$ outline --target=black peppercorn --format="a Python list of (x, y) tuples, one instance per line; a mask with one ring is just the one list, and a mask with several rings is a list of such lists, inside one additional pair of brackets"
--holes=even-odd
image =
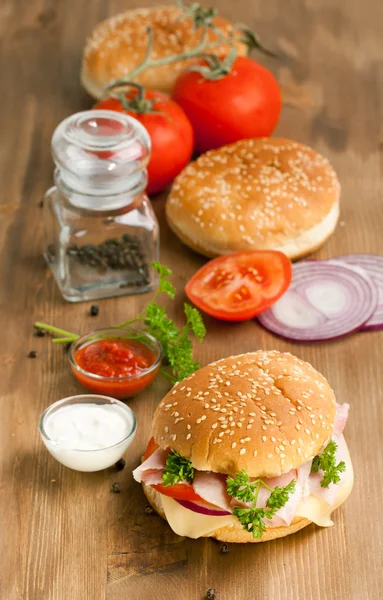
[(154, 512), (152, 507), (148, 504), (147, 503), (144, 507), (144, 512), (147, 514), (152, 514)]
[(223, 553), (228, 553), (229, 549), (228, 544), (224, 543), (223, 543), (220, 548), (220, 551)]
[(215, 588), (210, 588), (207, 590), (206, 599), (209, 600), (217, 600), (218, 596), (217, 597), (217, 592)]
[(35, 336), (38, 337), (44, 337), (46, 334), (46, 330), (42, 329), (36, 329), (34, 333)]
[(118, 460), (115, 465), (116, 470), (119, 471), (123, 470), (126, 464), (126, 461), (122, 458)]
[(98, 316), (99, 312), (99, 308), (98, 305), (92, 305), (90, 309), (90, 315), (93, 316)]
[(33, 350), (28, 353), (28, 358), (36, 358), (37, 356), (37, 351)]
[(112, 492), (115, 493), (120, 493), (121, 491), (121, 487), (119, 482), (114, 482), (112, 485)]

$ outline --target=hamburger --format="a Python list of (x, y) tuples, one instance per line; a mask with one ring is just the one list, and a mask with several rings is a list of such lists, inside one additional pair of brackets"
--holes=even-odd
[(173, 387), (160, 403), (154, 415), (151, 437), (142, 463), (133, 473), (134, 478), (143, 485), (144, 492), (151, 505), (169, 524), (176, 534), (193, 538), (212, 537), (224, 542), (262, 542), (292, 534), (313, 522), (324, 527), (332, 526), (331, 513), (347, 499), (353, 484), (353, 472), (351, 460), (343, 434), (349, 408), (348, 404), (338, 405), (333, 392), (326, 379), (309, 364), (288, 353), (273, 351), (259, 351), (220, 360), (201, 369)]
[(170, 227), (180, 240), (194, 250), (210, 258), (238, 251), (255, 250), (280, 250), (293, 261), (319, 249), (334, 231), (339, 217), (340, 186), (336, 173), (327, 159), (308, 146), (295, 141), (282, 138), (244, 139), (205, 153), (189, 164), (175, 179), (166, 203), (166, 216)]

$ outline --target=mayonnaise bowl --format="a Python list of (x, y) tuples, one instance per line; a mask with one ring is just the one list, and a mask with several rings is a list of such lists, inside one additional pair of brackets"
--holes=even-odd
[(55, 459), (64, 465), (74, 470), (85, 472), (100, 471), (113, 465), (122, 457), (131, 443), (136, 433), (136, 420), (134, 412), (124, 403), (111, 397), (92, 394), (85, 394), (65, 398), (54, 403), (47, 408), (41, 416), (39, 423), (39, 429), (42, 440), (48, 450)]

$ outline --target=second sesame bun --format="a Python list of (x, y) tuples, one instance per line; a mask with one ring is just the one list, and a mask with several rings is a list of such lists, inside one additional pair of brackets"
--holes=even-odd
[[(252, 534), (244, 529), (239, 521), (227, 526), (223, 527), (203, 536), (204, 537), (211, 537), (225, 543), (252, 543), (269, 541), (292, 534), (312, 523), (304, 517), (294, 517), (290, 526), (268, 527), (263, 534), (261, 539), (254, 538)], [(143, 490), (147, 499), (151, 505), (162, 518), (166, 520), (166, 516), (162, 505), (161, 494), (156, 491), (153, 487), (143, 484)]]
[(276, 477), (302, 465), (321, 452), (331, 438), (334, 427), (336, 408), (335, 396), (326, 379), (309, 364), (288, 353), (281, 353), (277, 351), (259, 351), (227, 358), (206, 366), (174, 386), (160, 403), (154, 415), (151, 434), (162, 449), (170, 448), (191, 461), (194, 468), (203, 471), (210, 471), (234, 476), (243, 469), (251, 477)]
[[(162, 6), (158, 7), (134, 9), (107, 19), (97, 25), (86, 42), (83, 57), (81, 79), (83, 86), (97, 100), (103, 95), (105, 86), (113, 80), (125, 76), (141, 63), (145, 56), (148, 43), (147, 27), (151, 27), (153, 31), (153, 49), (151, 55), (153, 60), (185, 52), (197, 46), (201, 37), (201, 28), (195, 29), (191, 18), (182, 16), (182, 10), (175, 6)], [(180, 72), (192, 62), (188, 60), (148, 69), (131, 80), (151, 89), (171, 93), (176, 79)], [(229, 21), (217, 15), (213, 21), (216, 28), (227, 37), (233, 26)], [(224, 43), (208, 51), (221, 57), (229, 52), (230, 46)], [(207, 44), (216, 41), (219, 36), (209, 27), (207, 33)], [(246, 45), (238, 42), (236, 46), (239, 55), (246, 55)]]
[(278, 250), (283, 252), (292, 260), (300, 258), (319, 248), (334, 231), (339, 215), (340, 183), (328, 160), (309, 147), (294, 141), (281, 138), (246, 139), (208, 152), (191, 163), (180, 173), (173, 184), (166, 206), (167, 220), (172, 230), (186, 245), (206, 256), (213, 257), (243, 250)]

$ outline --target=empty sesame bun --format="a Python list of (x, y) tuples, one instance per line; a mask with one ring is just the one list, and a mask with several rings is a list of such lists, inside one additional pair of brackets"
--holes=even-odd
[(169, 226), (183, 242), (201, 254), (212, 257), (242, 250), (272, 249), (282, 251), (291, 259), (297, 259), (319, 248), (335, 229), (339, 214), (340, 185), (335, 172), (327, 160), (312, 149), (300, 143), (280, 138), (247, 139), (207, 152), (186, 167), (175, 180), (165, 207)]
[(158, 406), (153, 419), (152, 434), (156, 442), (164, 449), (171, 448), (190, 460), (195, 469), (233, 475), (244, 469), (250, 477), (276, 477), (298, 467), (321, 452), (332, 436), (336, 410), (335, 396), (326, 379), (310, 365), (290, 354), (276, 351), (258, 351), (252, 353), (226, 358), (204, 367), (173, 387)]
[[(253, 535), (244, 529), (239, 521), (224, 527), (216, 530), (202, 537), (212, 537), (222, 542), (231, 543), (252, 543), (269, 541), (292, 534), (312, 523), (308, 519), (301, 517), (295, 517), (289, 526), (283, 526), (267, 528), (263, 534), (261, 539), (254, 538)], [(161, 494), (156, 491), (153, 487), (143, 484), (143, 490), (147, 499), (151, 505), (162, 518), (166, 520), (166, 516), (162, 505)]]
[[(192, 19), (188, 17), (181, 17), (182, 11), (177, 6), (164, 6), (131, 10), (108, 19), (98, 24), (88, 39), (84, 50), (81, 79), (83, 85), (90, 95), (98, 99), (103, 95), (104, 87), (113, 80), (127, 74), (140, 64), (144, 58), (148, 43), (147, 27), (151, 27), (153, 31), (153, 49), (150, 57), (154, 60), (175, 54), (182, 53), (195, 47), (201, 39), (201, 29), (195, 30)], [(183, 61), (146, 70), (132, 80), (141, 84), (147, 88), (171, 93), (175, 80), (179, 74), (191, 61)], [(227, 36), (232, 29), (232, 23), (218, 16), (214, 18), (214, 26)], [(226, 55), (230, 48), (226, 43), (208, 50), (218, 55)], [(217, 34), (209, 28), (206, 41), (212, 42), (218, 39)], [(246, 46), (241, 43), (236, 44), (239, 55), (246, 55)]]

